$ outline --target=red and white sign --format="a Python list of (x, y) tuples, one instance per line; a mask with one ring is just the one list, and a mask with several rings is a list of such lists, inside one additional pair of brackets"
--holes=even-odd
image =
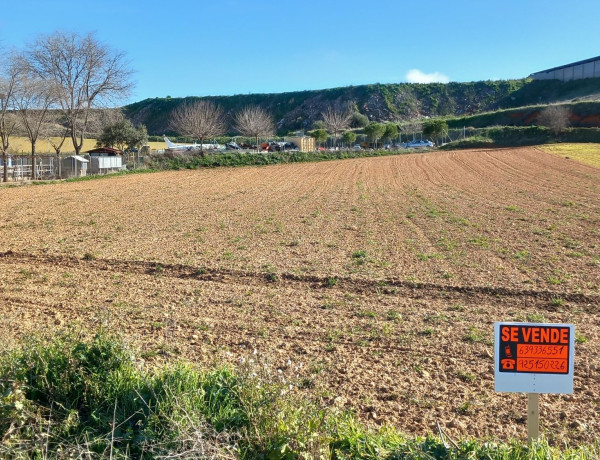
[(575, 331), (573, 325), (565, 324), (513, 323), (504, 323), (498, 322), (494, 324), (495, 332), (495, 390), (499, 392), (552, 393), (572, 394), (573, 390), (574, 350)]

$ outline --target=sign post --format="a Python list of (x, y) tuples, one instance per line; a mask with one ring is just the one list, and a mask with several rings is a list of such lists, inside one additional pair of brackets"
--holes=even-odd
[(539, 439), (539, 394), (535, 393), (528, 393), (528, 414), (527, 421), (528, 435), (528, 439), (530, 442)]
[(574, 346), (575, 335), (574, 326), (569, 324), (507, 323), (496, 322), (494, 326), (495, 334), (495, 391), (500, 392), (517, 392), (528, 393), (528, 437), (530, 441), (539, 438), (539, 393), (563, 394), (573, 394)]

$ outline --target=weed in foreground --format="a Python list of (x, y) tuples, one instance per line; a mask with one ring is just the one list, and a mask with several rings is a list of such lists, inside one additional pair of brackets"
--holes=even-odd
[(465, 342), (490, 344), (493, 342), (488, 338), (483, 331), (481, 331), (473, 326), (470, 326), (468, 332), (464, 338)]
[(389, 321), (398, 321), (402, 319), (402, 316), (398, 311), (394, 310), (388, 310), (388, 311), (386, 314), (386, 319)]
[[(530, 444), (481, 442), (476, 440), (460, 441), (449, 447), (438, 437), (408, 438), (392, 427), (368, 428), (349, 412), (341, 412), (296, 392), (295, 388), (311, 389), (314, 381), (306, 378), (289, 382), (277, 377), (268, 366), (248, 360), (237, 368), (217, 367), (203, 370), (189, 364), (179, 363), (150, 371), (141, 369), (134, 354), (120, 339), (102, 333), (86, 339), (73, 334), (62, 334), (51, 340), (33, 337), (28, 339), (21, 349), (0, 354), (0, 458), (192, 458), (297, 458), (374, 459), (417, 458), (438, 459), (483, 458), (495, 460), (573, 459), (584, 460), (596, 458), (600, 452), (597, 445), (575, 448), (553, 448), (544, 440)], [(456, 408), (458, 414), (469, 414), (473, 409), (469, 401)]]
[(326, 279), (325, 285), (328, 287), (333, 287), (337, 285), (339, 280), (338, 279), (338, 278), (334, 276), (335, 277), (330, 277)]
[(556, 298), (552, 298), (551, 302), (552, 306), (557, 306), (559, 307), (564, 305), (565, 303), (564, 299), (563, 299), (559, 297), (554, 297)]
[(367, 255), (366, 251), (362, 250), (358, 250), (360, 251), (356, 251), (352, 254), (352, 258), (357, 265), (364, 265), (367, 260)]
[(576, 331), (575, 338), (575, 342), (578, 344), (583, 344), (589, 341), (588, 337), (584, 336), (586, 335), (581, 334)]

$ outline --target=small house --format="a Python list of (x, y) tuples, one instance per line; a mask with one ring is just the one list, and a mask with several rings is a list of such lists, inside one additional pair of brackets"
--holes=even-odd
[(122, 158), (122, 151), (113, 148), (105, 147), (101, 147), (90, 150), (86, 152), (90, 159), (89, 172), (91, 174), (104, 174), (121, 171), (124, 168)]
[(61, 176), (64, 178), (79, 177), (83, 177), (87, 175), (89, 161), (85, 158), (81, 156), (77, 155), (73, 155), (63, 158), (61, 161)]

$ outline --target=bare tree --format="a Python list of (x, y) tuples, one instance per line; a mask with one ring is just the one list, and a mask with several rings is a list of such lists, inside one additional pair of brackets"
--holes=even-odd
[(274, 125), (270, 116), (261, 108), (257, 106), (247, 106), (234, 115), (234, 129), (243, 135), (255, 138), (257, 153), (259, 148), (258, 143), (259, 136), (271, 136), (275, 131)]
[(570, 112), (568, 108), (558, 105), (551, 105), (544, 109), (537, 118), (539, 124), (550, 128), (557, 137), (565, 128), (569, 126), (569, 120)]
[(27, 63), (20, 56), (15, 58), (14, 65), (23, 69), (20, 73), (14, 93), (14, 106), (18, 113), (21, 123), (28, 138), (31, 146), (32, 179), (37, 179), (36, 168), (36, 144), (38, 139), (48, 127), (49, 116), (48, 115), (50, 107), (56, 101), (56, 93), (53, 85), (49, 85), (34, 74), (27, 71)]
[(57, 156), (59, 156), (65, 141), (69, 134), (69, 127), (62, 113), (58, 111), (50, 111), (48, 114), (48, 118), (49, 128), (47, 134), (47, 140), (54, 150)]
[(3, 181), (8, 182), (8, 149), (10, 145), (10, 138), (17, 124), (17, 119), (12, 112), (15, 88), (16, 88), (19, 75), (21, 69), (13, 65), (13, 60), (12, 57), (0, 61), (4, 64), (2, 74), (0, 74), (0, 150), (2, 151), (3, 165)]
[(347, 129), (352, 118), (352, 112), (348, 106), (341, 107), (337, 106), (329, 106), (322, 114), (323, 119), (326, 128), (329, 133), (334, 135), (334, 148), (337, 142), (338, 133), (342, 132)]
[(221, 135), (225, 130), (225, 123), (223, 117), (223, 112), (221, 108), (210, 101), (204, 100), (188, 103), (184, 103), (171, 112), (170, 125), (178, 134), (191, 137), (200, 141), (200, 149), (203, 154), (203, 140)]
[(68, 124), (76, 154), (80, 153), (93, 109), (97, 107), (105, 107), (128, 95), (132, 85), (131, 79), (132, 72), (123, 52), (114, 50), (97, 40), (93, 34), (83, 36), (73, 33), (56, 32), (50, 35), (42, 35), (30, 47), (27, 54), (32, 69), (40, 78), (56, 87), (58, 104)]
[(416, 134), (422, 133), (423, 129), (422, 122), (418, 119), (409, 119), (408, 121), (401, 125), (400, 130), (406, 134), (408, 141), (409, 137), (409, 134), (412, 135), (412, 140), (416, 139)]
[(65, 141), (69, 134), (70, 128), (63, 115), (60, 111), (48, 111), (48, 123), (47, 140), (54, 150), (56, 155), (57, 169), (55, 169), (57, 179), (62, 177), (60, 154)]

